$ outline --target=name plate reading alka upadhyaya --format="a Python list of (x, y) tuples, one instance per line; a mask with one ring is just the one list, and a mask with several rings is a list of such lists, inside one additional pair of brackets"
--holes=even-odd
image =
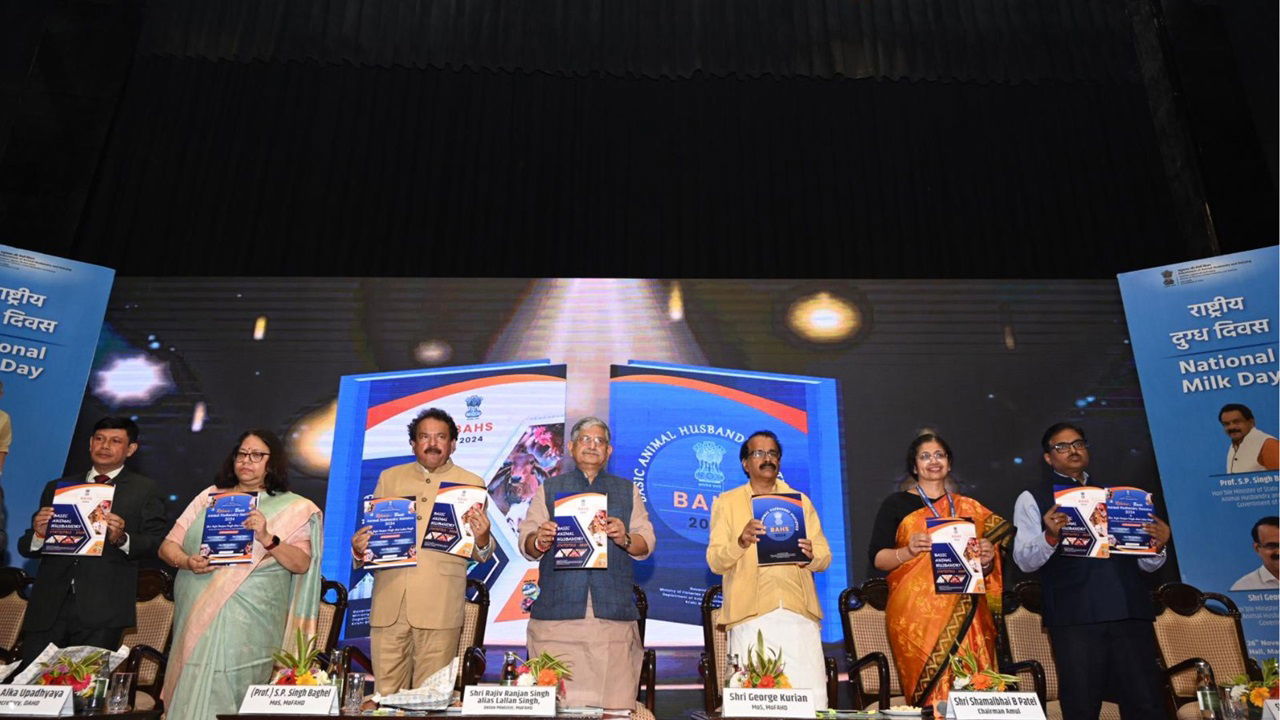
[(0, 690), (0, 716), (12, 715), (50, 717), (69, 716), (73, 714), (72, 688), (67, 686), (21, 685), (1, 685)]

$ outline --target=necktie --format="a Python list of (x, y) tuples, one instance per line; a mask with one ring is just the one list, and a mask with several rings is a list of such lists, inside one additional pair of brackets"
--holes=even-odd
[(111, 484), (111, 480), (110, 476), (103, 474), (99, 474), (94, 477), (95, 483), (104, 484)]

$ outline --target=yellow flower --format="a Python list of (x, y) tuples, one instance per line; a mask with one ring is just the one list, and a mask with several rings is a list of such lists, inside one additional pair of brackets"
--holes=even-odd
[(1263, 706), (1264, 702), (1270, 697), (1270, 692), (1268, 688), (1264, 687), (1259, 687), (1252, 689), (1249, 695), (1249, 700), (1252, 705), (1259, 707)]
[(791, 689), (792, 686), (788, 677), (786, 674), (780, 674), (777, 678), (777, 687), (784, 689)]
[(297, 677), (297, 685), (315, 685), (317, 684), (316, 680), (310, 671), (299, 674)]

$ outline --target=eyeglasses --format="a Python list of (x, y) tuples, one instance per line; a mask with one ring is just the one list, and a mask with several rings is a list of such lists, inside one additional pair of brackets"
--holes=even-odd
[(578, 438), (577, 442), (583, 445), (591, 447), (603, 447), (609, 444), (607, 439), (602, 436), (589, 436), (583, 435)]
[(254, 464), (261, 462), (271, 454), (269, 452), (253, 451), (237, 451), (235, 454), (235, 462), (246, 462)]
[(776, 460), (780, 458), (780, 453), (776, 450), (770, 450), (756, 449), (758, 450), (751, 451), (748, 456), (753, 459), (759, 459), (767, 457)]
[(1058, 454), (1065, 454), (1073, 450), (1078, 451), (1088, 447), (1088, 444), (1083, 438), (1069, 443), (1065, 442), (1061, 442), (1051, 445), (1051, 449)]
[(917, 460), (921, 462), (927, 462), (931, 460), (936, 460), (940, 461), (948, 458), (947, 452), (939, 450), (932, 453), (928, 452), (922, 452), (917, 455)]

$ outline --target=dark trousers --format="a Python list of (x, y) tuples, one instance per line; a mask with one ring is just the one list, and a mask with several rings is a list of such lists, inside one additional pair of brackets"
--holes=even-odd
[(37, 630), (28, 628), (24, 631), (22, 641), (23, 668), (29, 665), (51, 642), (59, 647), (78, 646), (82, 645), (114, 650), (118, 648), (125, 628), (106, 628), (86, 626), (82, 624), (75, 610), (74, 597), (69, 593), (64, 598), (53, 623), (49, 628)]
[(1166, 717), (1153, 623), (1146, 620), (1123, 620), (1110, 622), (1048, 628), (1058, 672), (1060, 701), (1064, 720), (1097, 720), (1103, 699), (1115, 699), (1125, 720), (1156, 720)]

